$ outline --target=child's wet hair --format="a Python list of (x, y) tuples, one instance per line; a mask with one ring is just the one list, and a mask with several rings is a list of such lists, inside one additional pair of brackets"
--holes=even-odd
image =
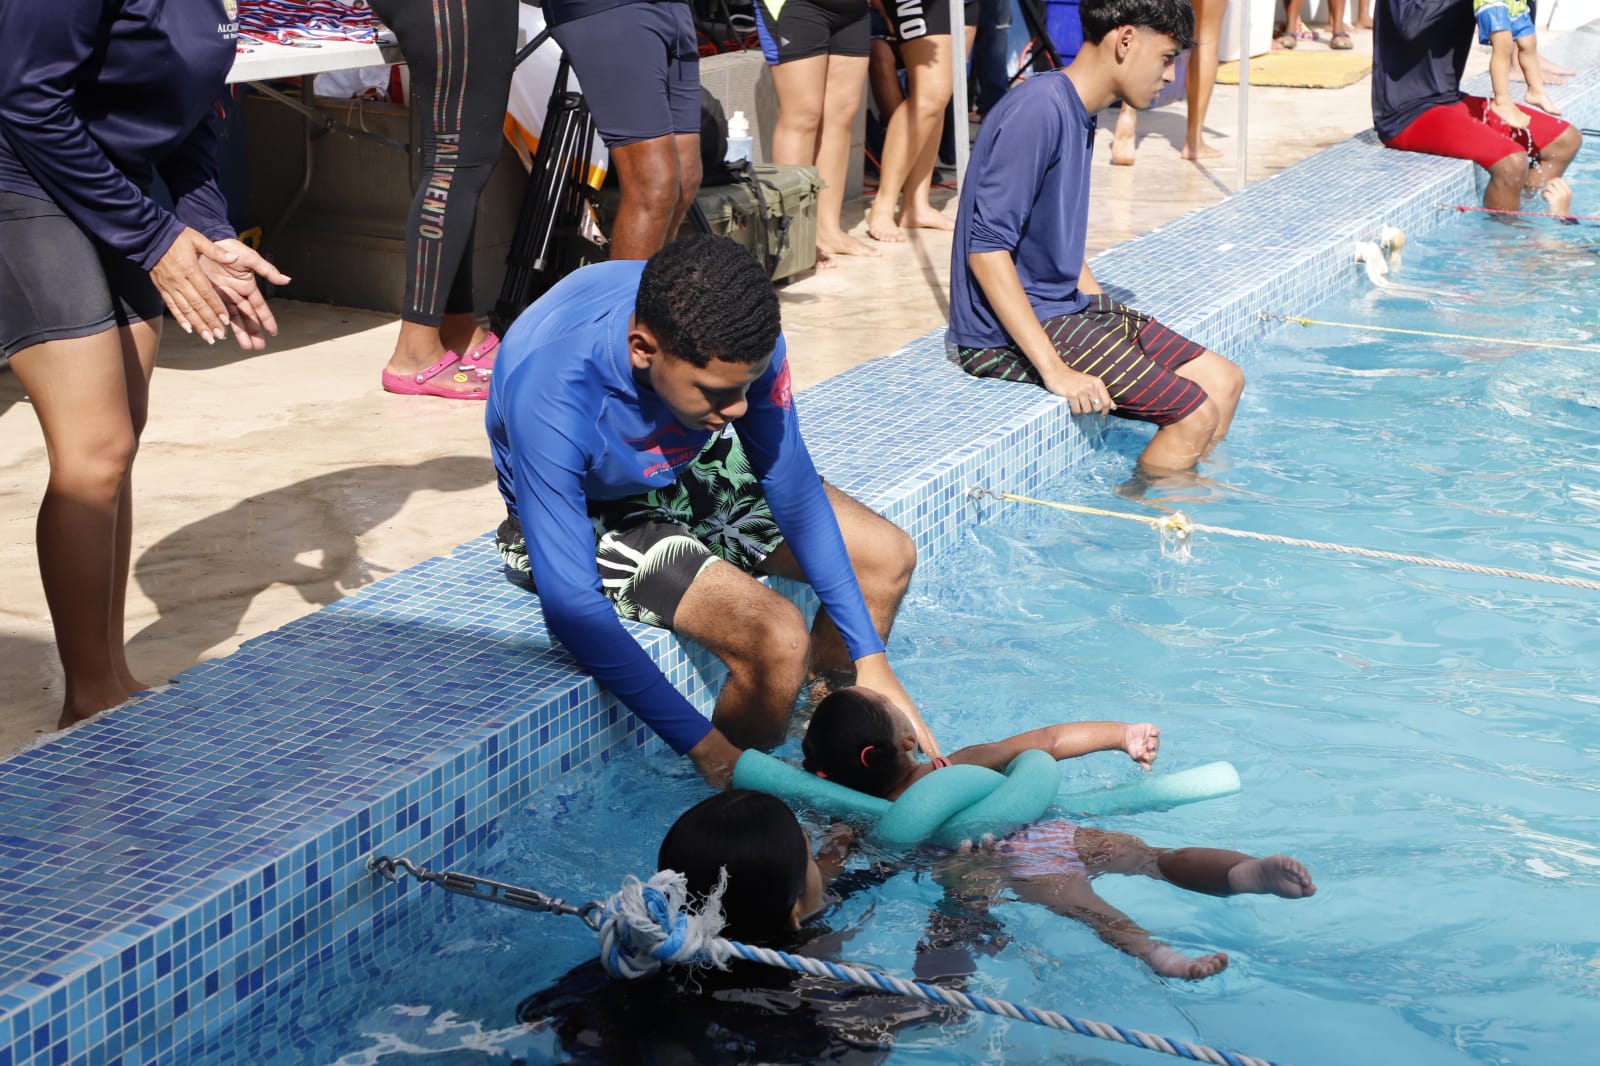
[(832, 692), (818, 704), (813, 713), (803, 743), (804, 769), (847, 787), (882, 797), (893, 790), (901, 778), (900, 761), (901, 752), (896, 742), (898, 712), (876, 693), (858, 688), (848, 688)]
[(665, 835), (658, 853), (658, 869), (672, 869), (685, 875), (689, 889), (697, 904), (714, 890), (724, 867), (728, 873), (728, 886), (721, 901), (726, 923), (722, 935), (734, 939), (753, 940), (776, 937), (788, 932), (794, 906), (804, 895), (811, 855), (809, 838), (789, 808), (776, 797), (748, 790), (735, 789), (708, 798), (683, 813)]

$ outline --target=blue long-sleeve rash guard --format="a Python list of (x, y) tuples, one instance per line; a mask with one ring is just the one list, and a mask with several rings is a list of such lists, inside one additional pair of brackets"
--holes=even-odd
[[(636, 378), (629, 359), (628, 334), (644, 263), (623, 260), (586, 267), (562, 280), (518, 319), (502, 342), (485, 416), (500, 488), (509, 512), (523, 525), (531, 569), (548, 629), (580, 663), (681, 755), (711, 731), (710, 723), (676, 690), (623, 626), (601, 588), (588, 502), (620, 499), (671, 484), (713, 435), (710, 431), (683, 427), (654, 392)], [(747, 412), (733, 424), (778, 525), (856, 660), (885, 650), (863, 600), (829, 501), (803, 441), (793, 406), (784, 342), (780, 336), (767, 370), (749, 387)]]
[[(221, 94), (236, 51), (237, 20), (224, 0), (0, 0), (0, 39), (8, 50), (0, 68), (0, 189), (54, 202), (89, 234), (149, 271), (188, 225), (214, 240), (235, 237), (216, 180), (215, 135), (206, 117)], [(175, 198), (175, 218), (147, 196), (158, 169)]]

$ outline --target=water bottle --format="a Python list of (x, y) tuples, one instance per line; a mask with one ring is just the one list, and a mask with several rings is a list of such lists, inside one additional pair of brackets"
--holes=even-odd
[(753, 141), (750, 134), (749, 122), (742, 110), (735, 110), (728, 122), (728, 136), (724, 162), (733, 163), (741, 161), (750, 161), (753, 153)]

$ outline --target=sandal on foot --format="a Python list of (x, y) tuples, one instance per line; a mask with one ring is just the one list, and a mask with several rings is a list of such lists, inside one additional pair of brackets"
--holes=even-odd
[[(403, 395), (432, 396), (450, 399), (487, 400), (489, 373), (483, 370), (466, 370), (460, 364), (460, 355), (448, 350), (438, 362), (412, 375), (397, 374), (386, 369), (382, 374), (383, 388), (388, 392)], [(451, 380), (458, 386), (476, 382), (472, 389), (452, 389), (434, 380), (442, 374), (454, 370)]]
[(1285, 33), (1280, 35), (1275, 39), (1274, 43), (1279, 49), (1286, 50), (1293, 50), (1297, 47), (1298, 41), (1294, 34)]
[(1353, 41), (1349, 33), (1342, 32), (1335, 33), (1331, 36), (1328, 47), (1332, 50), (1352, 50), (1354, 46)]
[(498, 351), (500, 339), (493, 331), (487, 331), (482, 342), (463, 353), (460, 360), (461, 367), (466, 370), (492, 371)]

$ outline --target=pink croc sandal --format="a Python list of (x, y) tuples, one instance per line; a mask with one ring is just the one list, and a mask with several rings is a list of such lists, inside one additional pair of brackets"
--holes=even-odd
[(466, 370), (476, 370), (490, 373), (493, 369), (501, 339), (492, 331), (487, 331), (484, 340), (464, 353), (461, 358), (461, 367)]
[[(382, 372), (382, 383), (385, 390), (391, 393), (406, 395), (431, 396), (444, 398), (482, 401), (487, 399), (489, 374), (486, 370), (467, 370), (460, 365), (461, 359), (455, 352), (448, 351), (438, 362), (413, 375), (405, 375), (386, 370)], [(477, 382), (473, 389), (457, 390), (435, 383), (434, 379), (453, 369), (452, 381), (459, 385)]]

